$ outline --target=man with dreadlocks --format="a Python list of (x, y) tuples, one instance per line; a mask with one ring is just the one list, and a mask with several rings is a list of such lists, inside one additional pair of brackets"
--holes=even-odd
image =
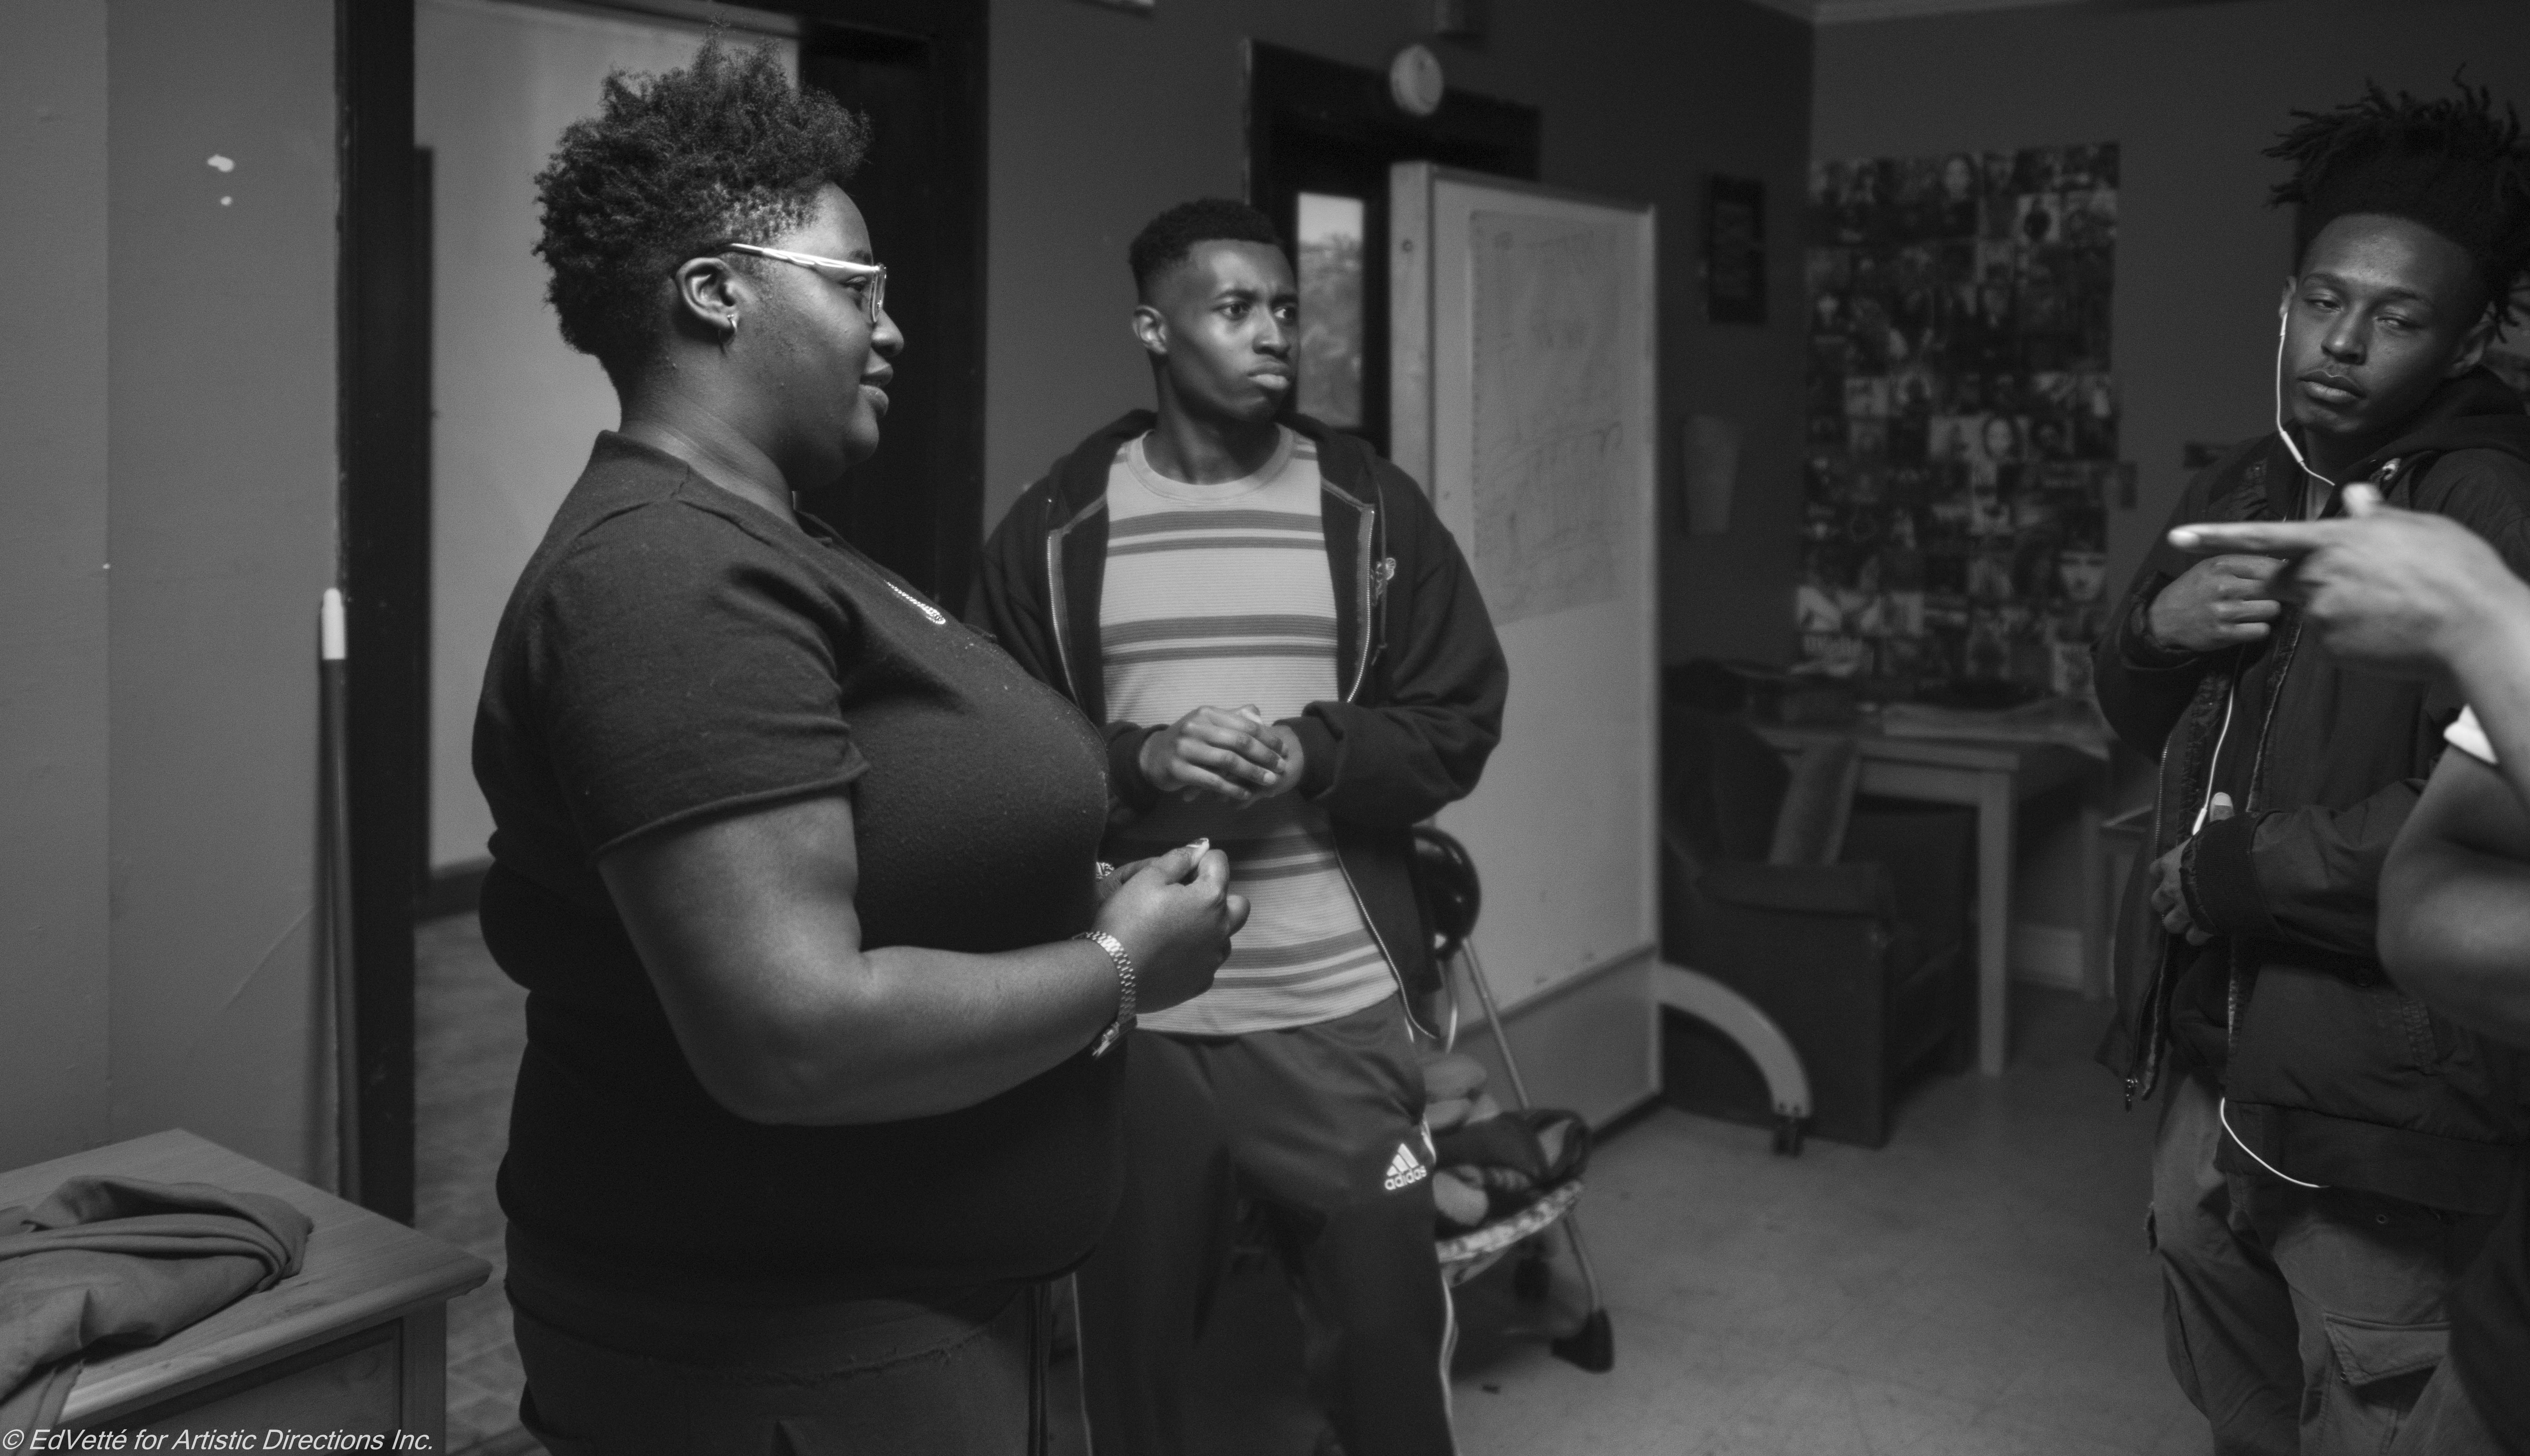
[[(2272, 558), (2232, 554), (2198, 561), (2164, 543), (2145, 563), (2095, 655), (2101, 709), (2124, 741), (2161, 759), (2153, 850), (2129, 890), (2118, 1024), (2105, 1052), (2133, 1098), (2163, 1093), (2149, 1227), (2164, 1269), (2169, 1359), (2224, 1453), (2382, 1451), (2445, 1352), (2448, 1293), (2506, 1202), (2530, 1132), (2530, 1073), (2520, 1058), (2407, 997), (2385, 976), (2375, 942), (2380, 872), (2461, 706), (2450, 687), (2349, 669), (2305, 634)], [(2342, 487), (2363, 482), (2394, 507), (2448, 516), (2490, 541), (2515, 573), (2530, 574), (2530, 414), (2480, 362), (2530, 258), (2530, 159), (2516, 119), (2465, 85), (2456, 97), (2428, 101), (2379, 91), (2332, 112), (2305, 115), (2270, 153), (2295, 165), (2273, 200), (2298, 204), (2296, 268), (2281, 297), (2275, 431), (2234, 449), (2186, 488), (2172, 524), (2340, 515)]]

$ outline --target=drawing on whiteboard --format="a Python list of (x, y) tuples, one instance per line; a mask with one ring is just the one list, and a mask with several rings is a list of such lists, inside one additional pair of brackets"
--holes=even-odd
[(1473, 339), (1472, 569), (1497, 621), (1505, 623), (1614, 598), (1621, 589), (1615, 522), (1618, 479), (1632, 446), (1625, 435), (1620, 290), (1624, 237), (1619, 226), (1479, 210), (1471, 218)]

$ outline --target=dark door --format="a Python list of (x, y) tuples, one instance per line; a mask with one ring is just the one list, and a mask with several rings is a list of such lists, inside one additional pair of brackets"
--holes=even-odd
[[(1253, 43), (1249, 50), (1248, 196), (1293, 242), (1302, 291), (1301, 401), (1306, 407), (1387, 451), (1389, 441), (1388, 379), (1388, 171), (1393, 163), (1415, 160), (1535, 181), (1540, 153), (1540, 114), (1531, 107), (1453, 90), (1433, 117), (1416, 118), (1396, 107), (1382, 74), (1273, 46)], [(1348, 377), (1337, 388), (1311, 371), (1337, 370)]]
[(810, 493), (800, 503), (864, 551), (955, 609), (962, 604), (982, 525), (983, 258), (982, 8), (980, 0), (865, 1), (798, 7), (813, 19), (801, 40), (801, 83), (831, 93), (871, 123), (872, 150), (850, 190), (867, 220), (876, 256), (890, 267), (887, 308), (907, 337), (878, 452), (833, 487)]
[[(427, 434), (428, 333), (427, 177), (414, 150), (412, 0), (335, 0), (343, 100), (340, 324), (342, 571), (358, 661), (349, 675), (350, 929), (357, 986), (359, 1201), (398, 1219), (412, 1217), (413, 1181), (413, 925), (427, 846), (429, 601)], [(892, 271), (890, 303), (910, 342), (879, 457), (809, 507), (943, 601), (961, 603), (980, 533), (986, 0), (757, 0), (801, 21), (803, 78), (871, 116), (878, 135), (873, 163), (853, 189)]]

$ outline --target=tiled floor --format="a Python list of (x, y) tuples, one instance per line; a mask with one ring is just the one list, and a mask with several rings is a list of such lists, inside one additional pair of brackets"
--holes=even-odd
[(1764, 1132), (1661, 1110), (1603, 1148), (1581, 1213), (1613, 1313), (1619, 1358), (1613, 1374), (1586, 1375), (1533, 1346), (1472, 1343), (1459, 1361), (1458, 1423), (1467, 1456), (1571, 1451), (1604, 1456), (1776, 1456), (2173, 1453), (2208, 1450), (2206, 1429), (2163, 1365), (2158, 1277), (2142, 1239), (2152, 1109), (2122, 1113), (2115, 1081), (2089, 1059), (2107, 1007), (2021, 990), (2011, 1069), (2000, 1080), (1967, 1075), (1931, 1084), (1906, 1105), (1890, 1146), (1876, 1152), (1813, 1142), (1797, 1159), (1771, 1157)]
[[(1875, 1153), (1813, 1141), (1798, 1159), (1771, 1157), (1765, 1132), (1661, 1110), (1629, 1125), (1600, 1149), (1581, 1213), (1617, 1331), (1616, 1371), (1589, 1375), (1500, 1330), (1506, 1321), (1538, 1318), (1491, 1278), (1465, 1293), (1456, 1411), (1465, 1456), (1773, 1456), (2194, 1453), (2210, 1443), (2162, 1365), (2158, 1284), (2140, 1235), (2151, 1112), (2122, 1113), (2114, 1081), (2088, 1059), (2106, 1008), (2021, 990), (2011, 1069), (2002, 1079), (1959, 1077), (1930, 1084), (1905, 1106), (1891, 1146)], [(500, 1218), (491, 1197), (521, 1033), (520, 993), (493, 967), (467, 917), (426, 924), (420, 936), (420, 1225), (501, 1265)], [(1271, 1270), (1259, 1266), (1233, 1282), (1207, 1346), (1196, 1447), (1217, 1456), (1309, 1456), (1317, 1427), (1298, 1394), (1295, 1321)], [(519, 1377), (497, 1278), (451, 1310), (451, 1449), (501, 1452), (535, 1449), (514, 1428)], [(1568, 1265), (1560, 1271), (1556, 1299), (1577, 1299)]]

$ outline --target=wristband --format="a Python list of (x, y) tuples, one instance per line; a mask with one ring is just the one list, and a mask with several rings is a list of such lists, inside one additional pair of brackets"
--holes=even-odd
[(1091, 1046), (1092, 1058), (1103, 1057), (1118, 1046), (1136, 1021), (1136, 972), (1130, 955), (1117, 939), (1108, 933), (1093, 930), (1081, 933), (1074, 938), (1095, 944), (1109, 956), (1117, 972), (1120, 996), (1117, 1015)]

